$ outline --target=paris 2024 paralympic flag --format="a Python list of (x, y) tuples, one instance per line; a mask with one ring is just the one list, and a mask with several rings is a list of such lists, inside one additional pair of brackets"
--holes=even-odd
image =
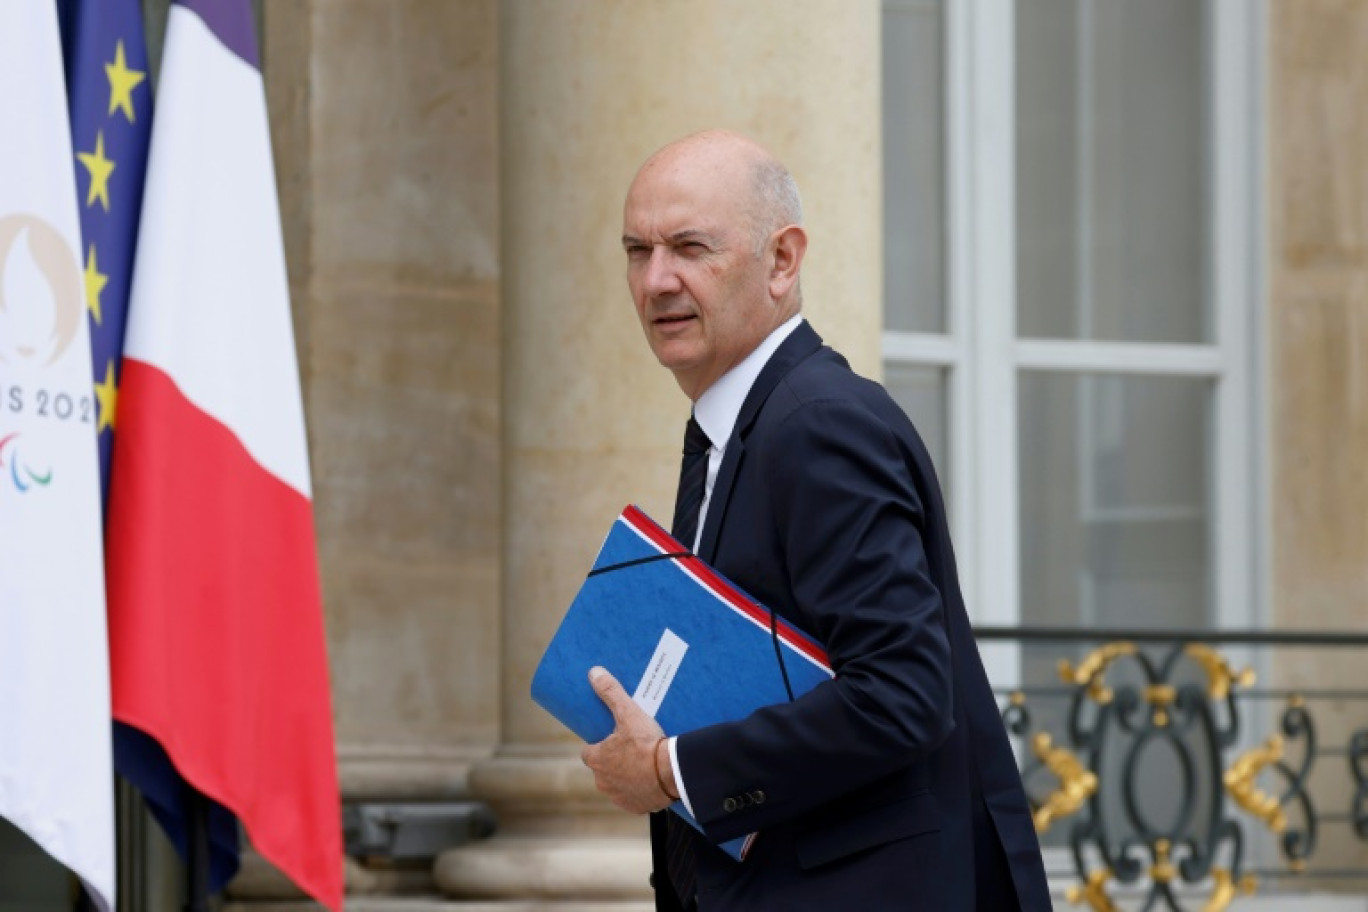
[(177, 0), (169, 10), (128, 320), (112, 474), (106, 544), (113, 716), (157, 740), (186, 781), (236, 814), (257, 850), (315, 898), (335, 910), (341, 908), (343, 853), (325, 641), (318, 579), (307, 450), (264, 95), (249, 0)]
[(111, 909), (115, 891), (113, 787), (109, 713), (110, 693), (101, 548), (101, 506), (86, 290), (83, 286), (77, 201), (56, 9), (52, 3), (0, 1), (0, 119), (6, 140), (0, 143), (0, 813), (82, 878), (98, 908)]

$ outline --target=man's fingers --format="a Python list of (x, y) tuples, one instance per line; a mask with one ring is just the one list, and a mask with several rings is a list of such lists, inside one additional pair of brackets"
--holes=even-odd
[(617, 680), (604, 668), (596, 666), (589, 671), (589, 679), (592, 687), (611, 712), (615, 721), (622, 722), (620, 712), (628, 705), (633, 705), (630, 698)]

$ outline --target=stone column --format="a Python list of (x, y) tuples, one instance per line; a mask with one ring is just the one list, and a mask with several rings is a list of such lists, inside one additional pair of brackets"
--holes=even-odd
[[(1368, 397), (1368, 163), (1368, 121), (1363, 100), (1368, 93), (1368, 7), (1360, 4), (1279, 0), (1270, 6), (1269, 244), (1269, 403), (1272, 476), (1273, 626), (1361, 630), (1368, 593)], [(1281, 650), (1275, 653), (1275, 687), (1337, 688), (1362, 686), (1362, 657), (1353, 650)], [(1321, 744), (1344, 744), (1352, 732), (1367, 725), (1361, 701), (1318, 702), (1311, 705)], [(1344, 764), (1325, 757), (1318, 765), (1314, 795), (1321, 814), (1348, 811), (1353, 801), (1352, 781)], [(1316, 866), (1348, 868), (1368, 865), (1368, 843), (1343, 837), (1343, 824), (1327, 824), (1315, 856)]]
[(264, 63), (310, 443), (341, 782), (346, 797), (462, 796), (470, 761), (489, 754), (499, 741), (499, 672), (500, 426), (496, 0), (454, 3), (443, 0), (273, 0), (264, 7)]
[(792, 169), (804, 194), (811, 244), (803, 282), (809, 318), (866, 373), (877, 372), (881, 295), (879, 79), (879, 6), (876, 0), (780, 0), (637, 3), (504, 0), (499, 17), (503, 334), (503, 539), (502, 743), (494, 759), (474, 765), (470, 788), (500, 813), (501, 833), (490, 841), (448, 851), (436, 864), (437, 881), (450, 896), (617, 901), (645, 909), (649, 860), (645, 820), (622, 814), (600, 799), (578, 757), (578, 742), (527, 697), (531, 673), (617, 512), (631, 501), (668, 520), (688, 401), (648, 351), (629, 300), (620, 243), (622, 198), (637, 167), (655, 149), (679, 135), (716, 125), (741, 130), (771, 147)]

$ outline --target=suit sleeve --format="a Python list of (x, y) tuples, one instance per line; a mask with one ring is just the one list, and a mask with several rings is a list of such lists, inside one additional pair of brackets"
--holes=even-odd
[(835, 399), (798, 406), (762, 446), (746, 456), (758, 459), (799, 618), (826, 646), (836, 677), (789, 703), (764, 708), (739, 721), (711, 726), (679, 737), (676, 750), (696, 818), (712, 840), (719, 841), (785, 823), (891, 773), (937, 746), (953, 728), (951, 666), (940, 594), (931, 581), (922, 539), (925, 516), (905, 452), (888, 426), (858, 403)]

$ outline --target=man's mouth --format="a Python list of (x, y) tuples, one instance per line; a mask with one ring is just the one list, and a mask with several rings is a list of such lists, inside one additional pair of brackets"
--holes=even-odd
[(653, 322), (658, 325), (677, 325), (695, 319), (694, 314), (675, 314), (656, 317)]

